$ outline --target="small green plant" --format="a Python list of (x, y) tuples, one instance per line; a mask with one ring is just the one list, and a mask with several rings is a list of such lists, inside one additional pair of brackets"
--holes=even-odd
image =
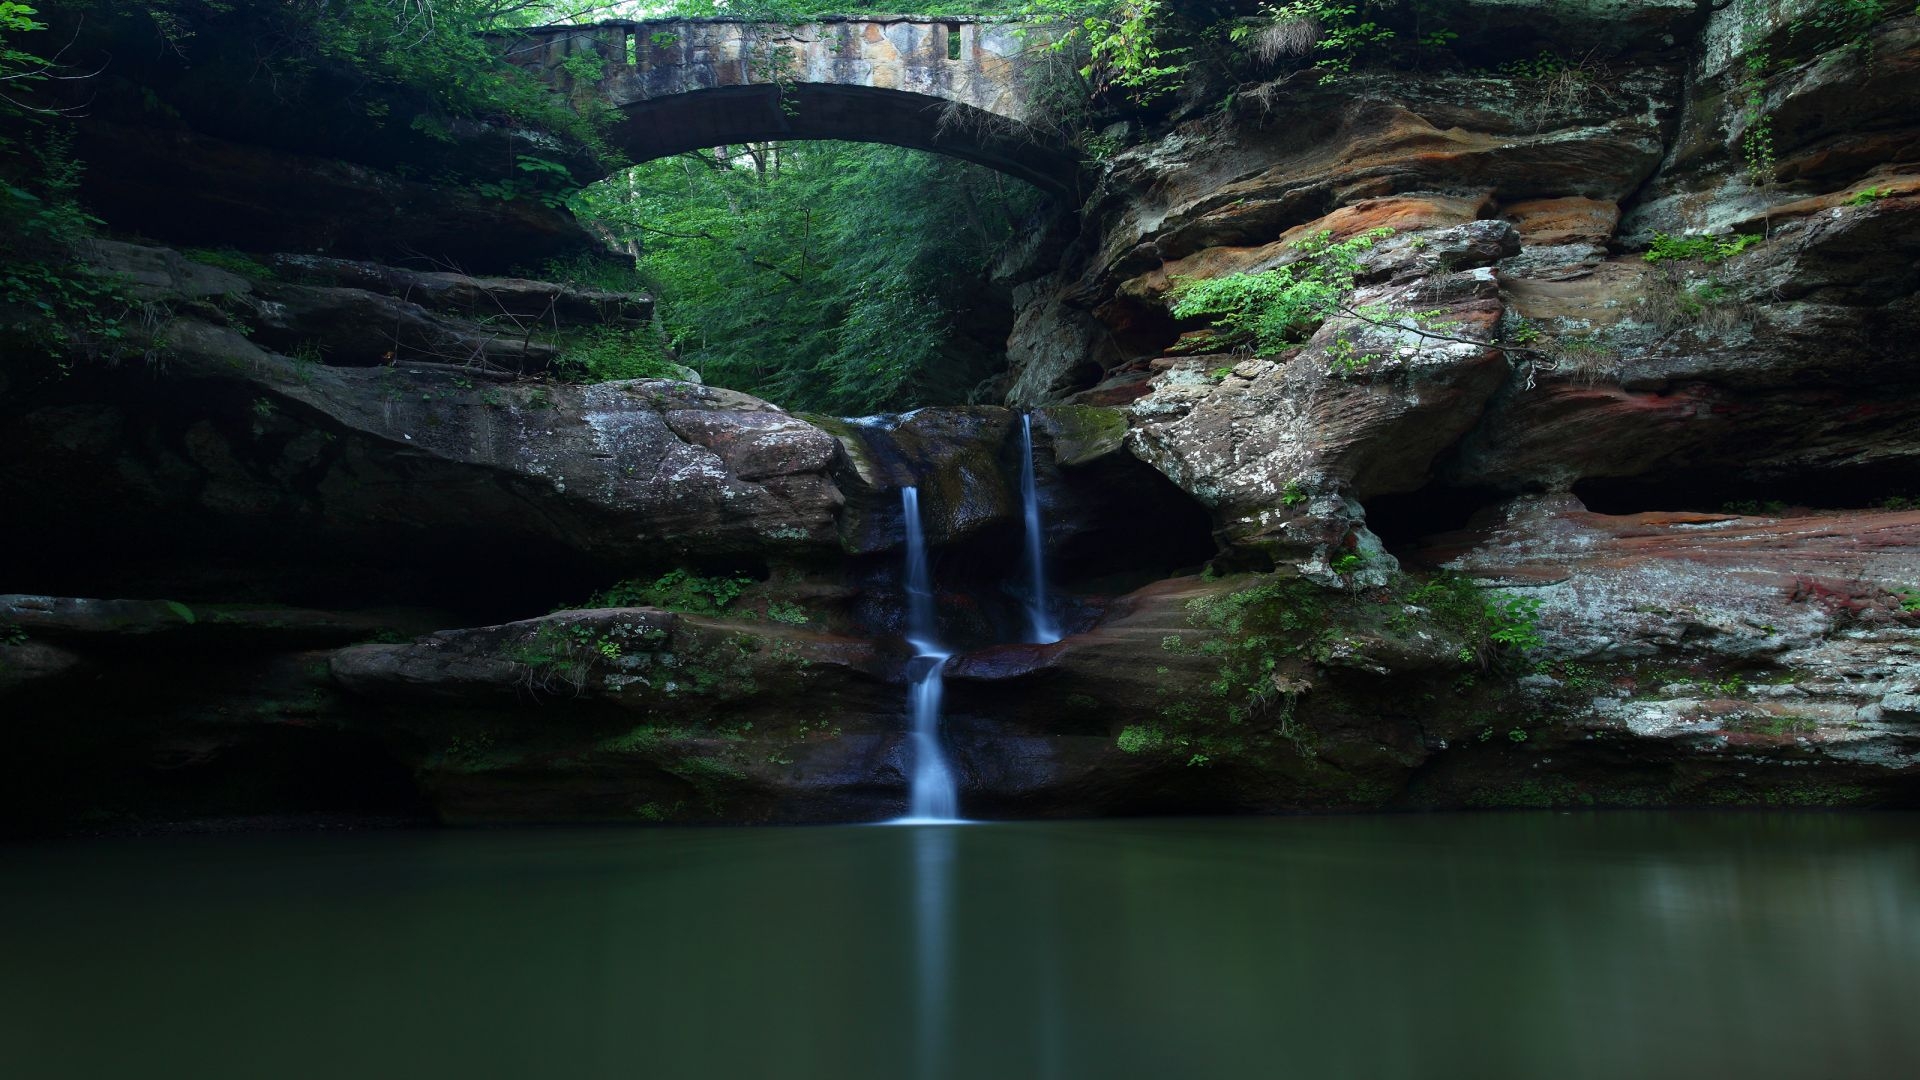
[(1500, 667), (1516, 669), (1524, 665), (1526, 655), (1545, 644), (1537, 622), (1542, 599), (1481, 590), (1465, 577), (1445, 573), (1407, 592), (1401, 599), (1406, 603), (1427, 609), (1436, 621), (1460, 634), (1464, 640), (1460, 658), (1485, 670)]
[(1747, 56), (1744, 66), (1745, 75), (1738, 89), (1743, 97), (1741, 109), (1746, 128), (1741, 139), (1741, 151), (1748, 171), (1759, 184), (1771, 184), (1776, 177), (1777, 159), (1774, 143), (1773, 121), (1766, 102), (1767, 69), (1772, 61), (1766, 50), (1757, 50)]
[(577, 53), (566, 58), (560, 65), (570, 78), (578, 82), (596, 83), (605, 77), (605, 62), (600, 56), (589, 53)]
[[(1311, 53), (1322, 73), (1321, 84), (1331, 83), (1350, 73), (1356, 61), (1366, 54), (1393, 41), (1395, 31), (1362, 15), (1362, 7), (1373, 7), (1364, 0), (1287, 0), (1283, 2), (1262, 4), (1259, 20), (1238, 26), (1229, 32), (1229, 40), (1253, 45), (1257, 55), (1276, 56), (1291, 53)], [(1458, 36), (1451, 31), (1438, 29), (1423, 36), (1419, 43), (1430, 48), (1440, 47)]]
[(1130, 725), (1123, 728), (1116, 740), (1119, 749), (1130, 754), (1137, 754), (1159, 749), (1167, 740), (1166, 734), (1156, 727), (1140, 725)]
[(1207, 372), (1207, 376), (1217, 381), (1223, 380), (1232, 374), (1235, 369), (1231, 366), (1222, 366), (1211, 369)]
[(1257, 273), (1237, 273), (1206, 280), (1178, 279), (1174, 284), (1171, 314), (1178, 318), (1209, 317), (1230, 345), (1246, 345), (1263, 356), (1303, 342), (1330, 317), (1336, 314), (1353, 290), (1361, 268), (1360, 255), (1393, 232), (1382, 227), (1336, 242), (1327, 231), (1296, 241), (1292, 246), (1300, 258), (1286, 265)]
[(1327, 594), (1311, 583), (1297, 578), (1269, 577), (1236, 591), (1199, 597), (1186, 604), (1190, 632), (1165, 635), (1161, 646), (1170, 653), (1208, 658), (1217, 665), (1205, 697), (1183, 697), (1161, 706), (1162, 724), (1122, 731), (1123, 749), (1206, 756), (1208, 761), (1230, 759), (1282, 739), (1303, 756), (1313, 756), (1316, 739), (1313, 732), (1295, 719), (1295, 704), (1305, 685), (1283, 675), (1282, 662), (1316, 654), (1329, 632), (1322, 615)]
[(1668, 261), (1697, 260), (1707, 263), (1715, 263), (1727, 260), (1763, 242), (1765, 238), (1758, 234), (1742, 234), (1726, 238), (1706, 236), (1677, 236), (1656, 232), (1652, 243), (1643, 258), (1646, 262), (1657, 263)]
[(1874, 187), (1865, 189), (1856, 193), (1846, 201), (1845, 205), (1856, 207), (1867, 206), (1879, 200), (1887, 198), (1893, 194), (1891, 189)]
[(774, 601), (767, 605), (767, 616), (771, 621), (794, 626), (804, 625), (810, 620), (806, 612), (800, 605), (786, 601)]
[(229, 249), (187, 249), (181, 253), (191, 261), (223, 269), (243, 277), (258, 280), (273, 280), (277, 276), (274, 270), (251, 256), (237, 250)]
[(1519, 728), (1515, 728), (1507, 731), (1507, 737), (1509, 741), (1515, 744), (1526, 743), (1529, 739), (1529, 734), (1526, 730)]
[(1125, 144), (1123, 138), (1105, 133), (1089, 133), (1081, 136), (1079, 143), (1084, 154), (1090, 159), (1097, 161), (1106, 161), (1118, 154)]
[(658, 333), (650, 327), (637, 330), (625, 330), (609, 327), (599, 327), (574, 337), (565, 342), (553, 365), (555, 375), (572, 382), (591, 383), (637, 379), (681, 378), (679, 370), (666, 356)]
[(1282, 489), (1280, 500), (1284, 506), (1293, 507), (1306, 503), (1310, 498), (1298, 479), (1287, 482)]
[(1537, 616), (1544, 602), (1539, 598), (1496, 594), (1487, 604), (1487, 614), (1491, 629), (1488, 636), (1491, 641), (1518, 654), (1524, 654), (1542, 646), (1544, 642), (1537, 625)]
[(1351, 575), (1360, 571), (1368, 564), (1369, 560), (1365, 555), (1357, 552), (1350, 552), (1341, 555), (1331, 560), (1330, 567), (1334, 573), (1344, 576)]
[(525, 669), (523, 680), (529, 690), (553, 692), (564, 687), (576, 694), (583, 693), (596, 667), (621, 661), (630, 645), (649, 650), (666, 640), (667, 632), (642, 625), (618, 623), (603, 629), (587, 623), (544, 623), (503, 651), (507, 658)]
[(28, 637), (24, 629), (17, 626), (0, 627), (0, 646), (20, 646), (26, 644)]
[(189, 625), (197, 623), (196, 613), (187, 605), (174, 601), (169, 600), (162, 603), (175, 615)]
[(1524, 81), (1544, 81), (1549, 80), (1569, 70), (1569, 65), (1565, 58), (1544, 49), (1533, 58), (1508, 61), (1498, 66), (1499, 73), (1509, 78)]
[[(711, 577), (697, 575), (683, 569), (676, 569), (649, 581), (629, 578), (592, 597), (582, 606), (592, 608), (632, 607), (641, 606), (697, 614), (720, 614), (754, 583), (754, 579), (743, 576)], [(805, 622), (805, 613), (790, 603), (786, 607), (800, 615), (800, 621)]]
[(1908, 589), (1899, 590), (1900, 608), (1905, 613), (1920, 613), (1920, 589)]
[(308, 339), (298, 343), (288, 357), (293, 361), (295, 376), (302, 385), (311, 384), (319, 367), (324, 363), (322, 349), (318, 342)]
[(1117, 88), (1136, 103), (1148, 103), (1179, 88), (1185, 76), (1187, 48), (1168, 44), (1166, 30), (1167, 15), (1162, 0), (1123, 0), (1115, 5), (1085, 9), (1076, 28), (1049, 43), (1047, 48), (1057, 51), (1074, 49), (1084, 42), (1088, 62), (1079, 72), (1080, 76)]
[(1364, 371), (1383, 358), (1381, 353), (1373, 352), (1362, 352), (1344, 332), (1336, 335), (1327, 345), (1325, 350), (1329, 363), (1330, 370), (1340, 374), (1353, 375)]

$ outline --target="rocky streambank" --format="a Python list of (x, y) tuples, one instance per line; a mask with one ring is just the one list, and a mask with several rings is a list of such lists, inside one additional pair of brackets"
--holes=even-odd
[[(555, 377), (569, 334), (647, 326), (651, 301), (583, 286), (411, 265), (370, 230), (326, 250), (295, 228), (238, 261), (134, 239), (95, 252), (146, 307), (141, 362), (77, 367), (63, 377), (11, 363), (0, 391), (0, 694), (17, 744), (0, 771), (0, 820), (31, 830), (270, 815), (481, 821), (826, 821), (888, 818), (906, 801), (901, 486), (920, 489), (950, 660), (945, 723), (967, 813), (983, 816), (1547, 806), (1911, 806), (1920, 769), (1920, 262), (1920, 17), (1885, 17), (1845, 42), (1790, 33), (1799, 3), (1758, 29), (1736, 6), (1567, 4), (1528, 31), (1564, 62), (1557, 69), (1356, 71), (1324, 84), (1299, 72), (1233, 88), (1199, 87), (1172, 112), (1124, 128), (1082, 212), (1009, 257), (1017, 307), (1010, 369), (981, 403), (857, 420), (806, 415), (686, 378), (575, 384)], [(1300, 265), (1304, 243), (1359, 240), (1346, 310), (1283, 350), (1245, 348), (1207, 319), (1173, 314), (1188, 283)], [(1040, 497), (1064, 640), (1019, 645), (1019, 411), (1032, 410)], [(1461, 0), (1495, 22), (1540, 5)], [(1746, 151), (1757, 114), (1770, 126), (1764, 169)]]

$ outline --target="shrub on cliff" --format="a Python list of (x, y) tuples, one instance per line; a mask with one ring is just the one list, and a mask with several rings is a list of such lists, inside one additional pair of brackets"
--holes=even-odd
[(1228, 346), (1246, 346), (1262, 356), (1306, 341), (1322, 323), (1337, 313), (1354, 289), (1360, 266), (1359, 255), (1392, 231), (1377, 228), (1335, 243), (1329, 233), (1320, 233), (1292, 244), (1301, 257), (1290, 264), (1257, 273), (1236, 273), (1206, 280), (1178, 279), (1175, 284), (1171, 314), (1177, 318), (1210, 318)]

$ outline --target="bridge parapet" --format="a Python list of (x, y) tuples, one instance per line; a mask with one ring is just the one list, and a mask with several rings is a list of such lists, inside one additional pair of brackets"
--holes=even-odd
[(599, 102), (621, 110), (610, 137), (638, 161), (705, 147), (794, 139), (836, 139), (888, 143), (936, 152), (983, 164), (1077, 201), (1083, 184), (1078, 159), (1051, 124), (1032, 122), (1021, 77), (1024, 53), (1038, 46), (1017, 24), (967, 19), (827, 17), (796, 25), (721, 19), (607, 22), (594, 25), (537, 28), (497, 39), (508, 59), (534, 73), (579, 106)]
[(555, 26), (524, 31), (508, 42), (507, 57), (571, 96), (590, 94), (618, 107), (701, 90), (763, 86), (781, 88), (804, 84), (893, 90), (956, 102), (1017, 123), (1029, 119), (1017, 76), (1021, 54), (1033, 45), (1016, 24), (962, 19), (867, 19), (827, 17), (797, 25), (700, 18), (649, 22), (612, 21), (588, 26)]

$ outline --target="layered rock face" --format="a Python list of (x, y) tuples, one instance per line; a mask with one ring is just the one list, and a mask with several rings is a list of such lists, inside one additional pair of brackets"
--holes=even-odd
[[(163, 317), (142, 332), (156, 362), (53, 376), (27, 367), (0, 401), (0, 500), (17, 509), (0, 526), (12, 593), (0, 602), (0, 689), (11, 715), (34, 718), (11, 765), (1, 818), (28, 829), (202, 818), (724, 821), (863, 820), (891, 815), (904, 799), (901, 487), (919, 485), (928, 535), (942, 552), (942, 602), (955, 643), (991, 642), (1013, 632), (1021, 604), (1000, 585), (1015, 576), (1021, 527), (1018, 418), (1003, 407), (967, 407), (856, 421), (798, 416), (738, 392), (668, 378), (578, 385), (551, 379), (561, 337), (580, 329), (644, 325), (649, 299), (519, 279), (477, 278), (305, 255), (265, 255), (236, 270), (151, 246), (103, 242), (96, 255)], [(1082, 626), (1098, 617), (1101, 594), (1203, 562), (1214, 551), (1207, 514), (1151, 468), (1122, 452), (1118, 415), (1066, 407), (1035, 417), (1052, 544), (1076, 557), (1068, 581), (1104, 580), (1068, 613)], [(607, 596), (592, 610), (566, 610), (615, 585), (687, 578), (736, 591), (698, 617)], [(501, 311), (525, 320), (524, 332), (503, 333)]]
[[(797, 415), (740, 393), (674, 379), (574, 385), (549, 378), (560, 345), (500, 323), (566, 332), (645, 325), (648, 300), (520, 279), (410, 270), (290, 243), (237, 269), (150, 245), (104, 244), (99, 255), (155, 306), (154, 363), (0, 386), (0, 547), (0, 693), (22, 739), (2, 772), (6, 821), (35, 828), (293, 813), (475, 821), (814, 821), (882, 819), (905, 806), (905, 646), (900, 640), (901, 486), (919, 488), (948, 645), (947, 730), (966, 812), (983, 816), (1541, 806), (1912, 805), (1920, 786), (1920, 384), (1916, 386), (1920, 18), (1883, 18), (1844, 43), (1792, 32), (1793, 3), (1766, 30), (1685, 0), (1625, 5), (1461, 0), (1476, 32), (1563, 60), (1520, 77), (1434, 69), (1292, 78), (1198, 101), (1109, 160), (1076, 240), (1027, 250), (1006, 402), (859, 420)], [(1296, 265), (1320, 237), (1363, 240), (1343, 314), (1257, 356), (1171, 309), (1185, 282)], [(1040, 498), (1065, 640), (1021, 645), (1017, 407), (1032, 409)], [(692, 599), (661, 584), (693, 579), (725, 591)]]
[[(1353, 516), (1341, 503), (1442, 487), (1513, 494), (1588, 485), (1643, 492), (1705, 484), (1744, 500), (1769, 489), (1819, 490), (1828, 476), (1892, 497), (1917, 451), (1911, 357), (1915, 296), (1911, 80), (1920, 27), (1910, 16), (1876, 22), (1842, 45), (1793, 22), (1794, 10), (1757, 25), (1734, 5), (1700, 21), (1683, 5), (1664, 6), (1625, 52), (1598, 51), (1529, 79), (1415, 73), (1345, 75), (1326, 86), (1298, 76), (1237, 92), (1230, 106), (1115, 156), (1080, 246), (1054, 276), (1032, 284), (1013, 343), (1012, 402), (1031, 405), (1067, 396), (1125, 406), (1134, 420), (1130, 447), (1215, 509), (1238, 547), (1304, 564), (1339, 542)], [(1437, 312), (1467, 342), (1333, 320), (1294, 354), (1247, 362), (1244, 356), (1156, 360), (1196, 325), (1168, 314), (1176, 283), (1271, 269), (1300, 259), (1297, 241), (1320, 234), (1343, 240), (1383, 226), (1395, 232), (1370, 252), (1354, 306)], [(1717, 236), (1726, 247), (1650, 263), (1645, 256), (1656, 235)], [(1742, 148), (1756, 123), (1771, 133), (1767, 162), (1752, 164)], [(1338, 362), (1353, 347), (1382, 357), (1360, 372)], [(1746, 61), (1763, 53), (1773, 59), (1757, 92)], [(1316, 498), (1277, 508), (1286, 487)]]
[[(1316, 645), (1317, 663), (1274, 682), (1317, 686), (1285, 707), (1315, 732), (1354, 731), (1383, 752), (1343, 785), (1401, 805), (1908, 801), (1914, 761), (1909, 697), (1919, 562), (1909, 511), (1920, 474), (1920, 388), (1914, 374), (1916, 177), (1911, 161), (1920, 22), (1908, 15), (1853, 26), (1844, 42), (1818, 26), (1812, 3), (1765, 12), (1638, 4), (1636, 21), (1563, 5), (1550, 70), (1519, 68), (1525, 78), (1407, 72), (1240, 86), (1226, 109), (1186, 121), (1111, 158), (1081, 242), (1054, 273), (1029, 285), (1013, 342), (1012, 402), (1096, 401), (1128, 415), (1126, 446), (1212, 509), (1225, 550), (1219, 565), (1278, 569), (1398, 604), (1397, 569), (1464, 574), (1494, 595), (1540, 602), (1530, 672), (1508, 671), (1497, 694), (1473, 664), (1441, 663), (1443, 687), (1405, 657), (1370, 666), (1424, 705), (1395, 720), (1406, 699), (1370, 701), (1333, 678), (1338, 646)], [(1309, 237), (1345, 241), (1376, 231), (1344, 310), (1295, 349), (1208, 355), (1206, 325), (1171, 314), (1186, 283), (1290, 266)], [(1191, 780), (1192, 803), (1267, 807), (1328, 801), (1305, 779), (1262, 795), (1246, 776), (1223, 785)], [(1161, 711), (1155, 727), (1200, 745), (1207, 733)], [(1300, 769), (1256, 752), (1261, 780)], [(1313, 760), (1337, 767), (1343, 753), (1325, 738)]]

